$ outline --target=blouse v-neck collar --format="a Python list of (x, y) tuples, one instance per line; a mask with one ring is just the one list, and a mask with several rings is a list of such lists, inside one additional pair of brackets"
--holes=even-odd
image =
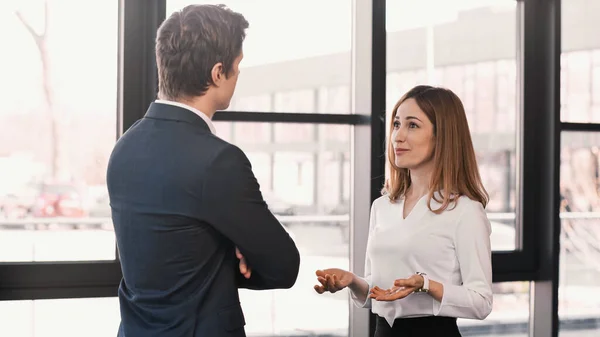
[(426, 205), (421, 204), (424, 202), (428, 195), (426, 194), (419, 198), (410, 211), (404, 218), (405, 197), (401, 199), (400, 210), (401, 211), (400, 215), (403, 221), (407, 221), (414, 218), (420, 217), (427, 208)]

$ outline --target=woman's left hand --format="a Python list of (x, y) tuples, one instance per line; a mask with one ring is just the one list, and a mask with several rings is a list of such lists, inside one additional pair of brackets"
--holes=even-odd
[(417, 290), (423, 287), (424, 283), (424, 278), (416, 273), (407, 279), (399, 279), (395, 280), (393, 288), (387, 289), (382, 289), (376, 286), (370, 290), (369, 297), (378, 301), (392, 301), (403, 298), (407, 296)]

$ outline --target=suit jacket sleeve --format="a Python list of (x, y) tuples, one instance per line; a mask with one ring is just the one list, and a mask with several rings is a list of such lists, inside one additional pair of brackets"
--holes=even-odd
[(292, 287), (296, 281), (299, 270), (300, 259), (299, 252), (294, 242), (284, 228), (269, 210), (259, 189), (259, 185), (252, 171), (250, 162), (244, 153), (237, 147), (230, 145), (217, 155), (211, 164), (207, 177), (203, 184), (202, 200), (205, 205), (205, 219), (238, 247), (252, 269), (252, 275), (249, 280), (241, 277), (239, 286), (252, 289), (265, 289), (288, 288)]

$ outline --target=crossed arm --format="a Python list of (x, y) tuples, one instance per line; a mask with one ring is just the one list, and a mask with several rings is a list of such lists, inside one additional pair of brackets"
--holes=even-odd
[(241, 273), (238, 279), (240, 287), (254, 289), (265, 289), (288, 288), (293, 286), (297, 278), (300, 260), (299, 252), (294, 242), (284, 228), (269, 210), (261, 194), (258, 183), (252, 171), (250, 163), (244, 153), (238, 148), (232, 145), (226, 148), (218, 154), (211, 164), (208, 181), (204, 181), (203, 198), (208, 204), (205, 216), (208, 221), (216, 225), (217, 229), (225, 236), (231, 240), (236, 247), (236, 254), (240, 260), (239, 268)]

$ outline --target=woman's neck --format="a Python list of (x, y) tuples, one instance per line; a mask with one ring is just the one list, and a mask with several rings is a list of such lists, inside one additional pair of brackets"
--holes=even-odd
[(418, 199), (425, 195), (429, 193), (431, 177), (431, 170), (426, 169), (416, 169), (410, 170), (411, 185), (407, 192), (406, 197), (411, 198), (416, 198)]

